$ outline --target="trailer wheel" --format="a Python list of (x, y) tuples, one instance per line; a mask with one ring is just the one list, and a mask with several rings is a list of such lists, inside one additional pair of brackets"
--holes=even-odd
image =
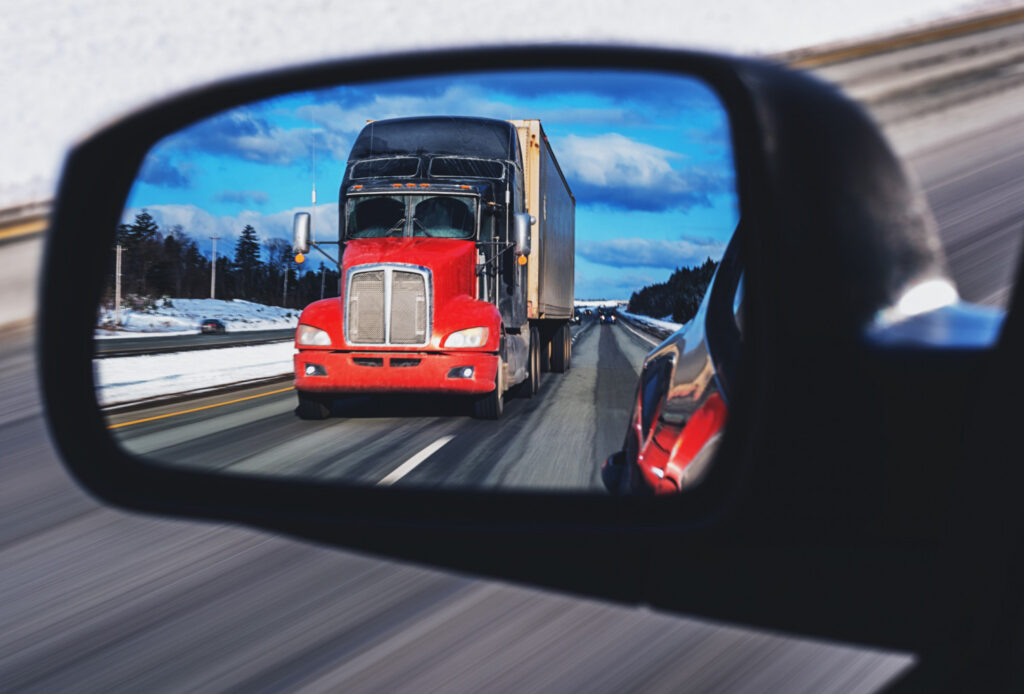
[(546, 336), (546, 331), (542, 331), (538, 328), (539, 344), (539, 373), (545, 373), (552, 370), (552, 357), (554, 349), (553, 345), (557, 336), (557, 332), (550, 337)]
[(569, 367), (571, 340), (567, 324), (563, 324), (556, 332), (551, 341), (551, 355), (550, 370), (555, 373), (564, 373), (568, 371)]
[(473, 416), (478, 419), (495, 420), (500, 419), (503, 412), (503, 385), (501, 377), (501, 367), (499, 364), (499, 369), (495, 381), (495, 387), (493, 391), (476, 397), (473, 402)]
[(526, 397), (532, 397), (538, 392), (540, 385), (541, 361), (541, 357), (540, 353), (542, 348), (539, 329), (533, 326), (530, 330), (529, 355), (529, 375), (526, 381), (522, 385), (522, 394)]
[(296, 410), (296, 414), (300, 419), (309, 420), (322, 420), (330, 417), (332, 400), (323, 396), (316, 396), (308, 394), (302, 392), (298, 392), (298, 406)]

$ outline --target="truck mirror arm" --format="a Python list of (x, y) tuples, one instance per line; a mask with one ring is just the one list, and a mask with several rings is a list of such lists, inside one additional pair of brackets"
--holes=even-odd
[(311, 248), (316, 250), (334, 264), (340, 270), (340, 264), (339, 260), (334, 258), (320, 247), (322, 245), (336, 245), (341, 246), (342, 242), (340, 241), (330, 241), (326, 242), (321, 242), (311, 243)]

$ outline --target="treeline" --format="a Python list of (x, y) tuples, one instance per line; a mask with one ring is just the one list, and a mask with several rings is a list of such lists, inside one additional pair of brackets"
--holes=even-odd
[[(261, 241), (255, 228), (246, 224), (232, 248), (226, 243), (217, 249), (215, 299), (242, 299), (263, 304), (301, 308), (321, 297), (321, 285), (324, 297), (337, 296), (339, 275), (336, 269), (324, 266), (309, 269), (294, 262), (289, 241), (272, 238)], [(211, 287), (211, 261), (200, 252), (195, 241), (178, 224), (162, 231), (147, 210), (137, 213), (133, 223), (118, 226), (115, 244), (122, 248), (121, 288), (123, 305), (146, 304), (159, 297), (194, 298), (209, 298)], [(111, 267), (105, 301), (112, 306), (115, 294), (114, 257), (116, 250), (112, 248)]]
[(691, 320), (696, 313), (718, 265), (716, 261), (708, 258), (702, 265), (677, 269), (666, 282), (650, 285), (632, 294), (628, 308), (628, 312), (659, 318), (670, 316), (672, 321), (678, 323), (685, 323)]

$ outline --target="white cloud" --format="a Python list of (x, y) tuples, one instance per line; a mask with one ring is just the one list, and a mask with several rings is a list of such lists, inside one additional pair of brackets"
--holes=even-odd
[(717, 260), (724, 252), (725, 242), (708, 239), (698, 240), (655, 240), (643, 238), (618, 238), (606, 241), (578, 241), (576, 251), (577, 255), (591, 262), (616, 267), (630, 267), (675, 268), (700, 264), (710, 257)]
[[(293, 219), (296, 212), (309, 212), (310, 207), (299, 207), (268, 213), (252, 210), (245, 210), (233, 216), (224, 215), (216, 216), (192, 204), (166, 204), (145, 206), (163, 232), (178, 224), (185, 233), (203, 244), (214, 234), (220, 236), (222, 245), (217, 249), (229, 248), (247, 223), (255, 228), (261, 241), (276, 237), (291, 240)], [(338, 206), (335, 202), (317, 205), (313, 221), (314, 232), (317, 238), (324, 240), (337, 240)], [(129, 224), (143, 208), (133, 208), (125, 211), (122, 221)]]

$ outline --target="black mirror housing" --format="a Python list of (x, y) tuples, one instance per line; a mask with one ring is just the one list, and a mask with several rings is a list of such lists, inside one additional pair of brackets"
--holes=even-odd
[[(940, 513), (938, 482), (919, 483), (919, 454), (952, 468), (957, 452), (943, 438), (907, 460), (855, 435), (874, 430), (881, 441), (894, 426), (924, 429), (935, 409), (886, 420), (878, 402), (895, 383), (934, 393), (934, 373), (945, 373), (944, 388), (967, 389), (981, 367), (976, 354), (939, 355), (926, 364), (918, 352), (872, 352), (858, 339), (864, 326), (910, 282), (945, 271), (928, 207), (875, 127), (860, 108), (814, 78), (762, 62), (693, 53), (595, 46), (486, 49), (370, 58), (285, 70), (204, 87), (144, 109), (82, 141), (67, 158), (46, 250), (38, 359), (52, 433), (70, 472), (85, 488), (105, 502), (136, 511), (240, 523), (331, 544), (424, 563), (622, 601), (894, 648), (917, 648), (934, 633), (942, 590), (933, 580), (936, 556), (894, 551), (894, 544), (940, 540), (942, 523), (920, 523), (920, 508)], [(168, 133), (222, 109), (289, 90), (464, 70), (466, 65), (487, 69), (607, 67), (681, 73), (701, 78), (717, 93), (730, 115), (739, 193), (746, 289), (740, 383), (718, 458), (702, 483), (673, 498), (594, 497), (529, 493), (486, 496), (463, 492), (357, 488), (286, 480), (231, 478), (141, 463), (116, 447), (93, 397), (92, 336), (104, 257), (134, 178), (150, 146)], [(308, 249), (308, 235), (296, 221), (295, 250)], [(517, 251), (529, 255), (529, 225), (522, 245), (516, 216)], [(625, 563), (639, 568), (624, 578), (613, 567)]]

